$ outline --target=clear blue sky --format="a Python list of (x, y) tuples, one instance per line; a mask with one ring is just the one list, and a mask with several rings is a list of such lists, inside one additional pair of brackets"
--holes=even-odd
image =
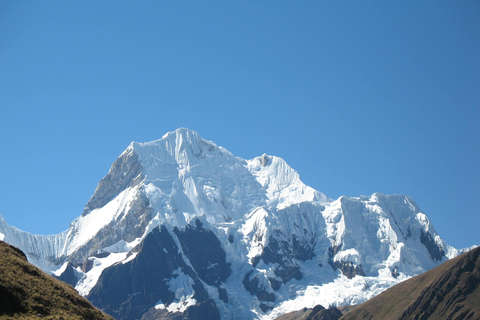
[(32, 233), (47, 234), (61, 232), (77, 217), (112, 163), (131, 141), (152, 141), (179, 127), (189, 128), (247, 160), (265, 153), (282, 157), (300, 174), (304, 182), (330, 197), (370, 195), (375, 192), (405, 194), (413, 197), (446, 241), (457, 248), (480, 243), (480, 1), (435, 1), (38, 1), (0, 1), (0, 212), (10, 224)]

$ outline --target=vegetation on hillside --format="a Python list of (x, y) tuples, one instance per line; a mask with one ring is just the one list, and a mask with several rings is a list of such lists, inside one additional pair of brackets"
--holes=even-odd
[(61, 281), (56, 279), (42, 271), (28, 262), (26, 257), (21, 250), (0, 241), (0, 319), (23, 319), (68, 320), (72, 319), (85, 320), (110, 320), (112, 318), (95, 308), (84, 298), (79, 295), (75, 289)]

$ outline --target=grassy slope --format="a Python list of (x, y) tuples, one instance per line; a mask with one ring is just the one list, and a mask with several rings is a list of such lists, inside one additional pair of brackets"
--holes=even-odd
[(437, 267), (420, 275), (396, 285), (347, 313), (341, 318), (342, 320), (355, 319), (461, 319), (480, 319), (480, 247), (448, 261)]
[(28, 262), (24, 254), (18, 249), (0, 241), (0, 319), (65, 319), (106, 320), (112, 318), (104, 314), (90, 304), (86, 299), (82, 297), (70, 286), (46, 274), (42, 271)]

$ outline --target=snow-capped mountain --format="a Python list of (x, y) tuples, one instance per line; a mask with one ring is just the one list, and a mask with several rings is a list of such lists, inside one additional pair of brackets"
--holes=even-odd
[(320, 304), (324, 306), (361, 303), (400, 281), (436, 266), (461, 252), (445, 243), (435, 231), (429, 219), (408, 196), (376, 194), (354, 198), (344, 197), (333, 200), (303, 183), (298, 174), (281, 158), (265, 155), (249, 160), (233, 156), (229, 151), (200, 137), (196, 132), (183, 128), (166, 134), (159, 140), (147, 143), (133, 143), (119, 156), (86, 205), (83, 214), (73, 221), (67, 230), (54, 236), (33, 235), (10, 226), (0, 217), (0, 238), (24, 251), (31, 262), (71, 284), (95, 305), (118, 319), (157, 319), (167, 314), (176, 319), (194, 319), (198, 314), (214, 319), (272, 319), (283, 313)]

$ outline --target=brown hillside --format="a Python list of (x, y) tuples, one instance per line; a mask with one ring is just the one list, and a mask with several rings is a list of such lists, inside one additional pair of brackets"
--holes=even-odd
[(22, 251), (0, 240), (0, 319), (45, 319), (47, 320), (60, 319), (111, 320), (112, 318), (104, 314), (90, 304), (86, 299), (82, 297), (70, 286), (48, 275), (28, 262)]
[(450, 260), (435, 268), (420, 275), (405, 281), (387, 290), (347, 313), (340, 319), (344, 320), (355, 319), (419, 319), (423, 320), (430, 319), (480, 319), (480, 246), (460, 256)]

